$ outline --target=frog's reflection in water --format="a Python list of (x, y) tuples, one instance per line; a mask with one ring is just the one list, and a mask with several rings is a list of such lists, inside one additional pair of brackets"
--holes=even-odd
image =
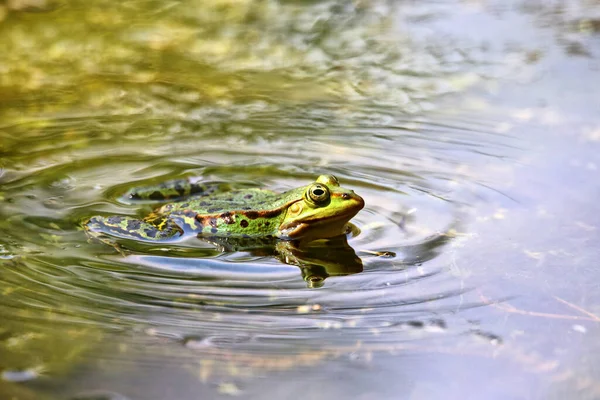
[(333, 238), (314, 241), (307, 244), (301, 244), (295, 241), (286, 241), (273, 238), (262, 238), (242, 239), (215, 237), (202, 239), (216, 246), (221, 252), (237, 252), (242, 251), (247, 252), (254, 256), (264, 257), (273, 256), (285, 264), (298, 266), (301, 270), (302, 277), (307, 284), (309, 288), (318, 288), (323, 286), (325, 279), (331, 276), (343, 276), (363, 272), (363, 264), (361, 259), (349, 244), (346, 235), (340, 235)]
[[(248, 241), (233, 240), (226, 238), (214, 238), (207, 240), (223, 252), (242, 251), (247, 251), (256, 256), (273, 256), (279, 259), (282, 263), (298, 266), (301, 270), (302, 277), (309, 288), (319, 288), (323, 286), (326, 279), (333, 276), (344, 276), (363, 272), (363, 261), (357, 254), (354, 248), (348, 244), (348, 235), (340, 235), (332, 238), (319, 240), (301, 245), (294, 241), (286, 241), (262, 238)], [(374, 257), (387, 259), (396, 258), (398, 263), (406, 266), (423, 263), (438, 256), (443, 246), (454, 237), (452, 228), (448, 231), (434, 234), (416, 243), (396, 247), (392, 249), (374, 250), (360, 249), (359, 254), (364, 257)], [(348, 224), (348, 233), (357, 234), (358, 230), (353, 224)]]
[[(168, 256), (159, 256), (147, 254), (148, 249), (138, 248), (139, 243), (131, 242), (127, 248), (120, 248), (127, 264), (136, 264), (143, 267), (181, 273), (199, 277), (210, 277), (211, 281), (226, 279), (237, 273), (244, 274), (251, 270), (267, 276), (277, 268), (267, 268), (253, 269), (253, 263), (248, 264), (249, 258), (276, 258), (282, 263), (299, 267), (301, 271), (301, 275), (308, 288), (321, 288), (329, 277), (350, 275), (363, 272), (363, 259), (394, 259), (394, 264), (408, 266), (423, 263), (438, 256), (442, 247), (454, 236), (448, 231), (430, 236), (416, 243), (378, 250), (374, 249), (359, 249), (358, 253), (348, 242), (348, 236), (344, 234), (332, 238), (319, 240), (304, 244), (293, 241), (280, 240), (272, 237), (248, 238), (202, 237), (200, 241), (216, 247), (217, 258), (214, 249), (198, 248), (170, 248)], [(349, 236), (354, 236), (351, 228)], [(141, 250), (144, 254), (134, 254)]]
[(295, 246), (293, 242), (279, 241), (276, 245), (276, 250), (279, 258), (282, 262), (300, 267), (303, 279), (307, 284), (309, 288), (317, 288), (322, 287), (326, 278), (333, 276), (343, 276), (363, 272), (363, 266), (362, 260), (357, 255), (355, 251), (348, 243), (346, 235), (342, 235), (328, 240), (321, 240), (312, 242), (308, 245), (300, 247)]

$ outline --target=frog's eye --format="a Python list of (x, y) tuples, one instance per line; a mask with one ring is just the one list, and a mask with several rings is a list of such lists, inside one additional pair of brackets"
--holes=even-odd
[(322, 184), (318, 183), (311, 185), (307, 191), (308, 199), (312, 202), (316, 204), (321, 204), (326, 202), (329, 200), (330, 194), (328, 188)]

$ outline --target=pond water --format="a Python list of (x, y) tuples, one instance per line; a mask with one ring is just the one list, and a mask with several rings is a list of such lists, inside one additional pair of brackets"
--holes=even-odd
[[(306, 399), (345, 398), (594, 399), (600, 397), (600, 271), (598, 267), (600, 214), (600, 3), (592, 0), (542, 1), (384, 1), (214, 0), (152, 1), (8, 0), (0, 3), (0, 395), (7, 399), (188, 399), (225, 397)], [(144, 216), (156, 205), (125, 202), (121, 195), (133, 187), (181, 178), (282, 191), (308, 184), (326, 172), (365, 198), (366, 206), (352, 221), (358, 227), (340, 252), (327, 255), (323, 248), (302, 256), (301, 267), (265, 253), (225, 252), (195, 238), (172, 244), (131, 244), (124, 252), (87, 237), (81, 225), (94, 214)], [(312, 286), (310, 275), (326, 279)]]

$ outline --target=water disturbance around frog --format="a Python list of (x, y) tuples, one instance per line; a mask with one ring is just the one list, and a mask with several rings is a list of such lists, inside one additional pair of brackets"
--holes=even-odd
[[(561, 109), (527, 106), (531, 101), (507, 89), (503, 99), (498, 86), (535, 82), (542, 69), (532, 62), (534, 50), (495, 33), (513, 22), (533, 37), (562, 12), (459, 3), (242, 1), (130, 2), (119, 5), (98, 0), (91, 2), (40, 2), (36, 13), (16, 1), (0, 5), (0, 37), (7, 50), (0, 57), (0, 311), (0, 394), (21, 399), (95, 398), (186, 399), (239, 394), (252, 398), (319, 398), (373, 394), (374, 398), (393, 398), (401, 386), (409, 398), (435, 398), (455, 377), (462, 386), (449, 392), (457, 397), (472, 388), (499, 399), (521, 394), (518, 385), (508, 388), (498, 381), (522, 382), (537, 399), (553, 386), (572, 394), (576, 375), (591, 378), (568, 359), (577, 355), (554, 352), (563, 344), (545, 329), (579, 333), (594, 329), (598, 318), (591, 312), (570, 319), (550, 306), (577, 303), (578, 287), (600, 305), (585, 284), (597, 275), (585, 265), (593, 260), (593, 251), (578, 251), (579, 274), (565, 278), (559, 266), (597, 232), (597, 217), (582, 199), (596, 190), (562, 176), (546, 160), (551, 158), (585, 171), (595, 167), (593, 112), (580, 111), (565, 99)], [(81, 226), (93, 215), (146, 216), (162, 202), (133, 202), (128, 194), (135, 188), (184, 177), (228, 189), (263, 188), (281, 192), (312, 183), (320, 174), (332, 174), (366, 200), (346, 238), (299, 251), (279, 244), (266, 250), (221, 251), (223, 246), (193, 237), (169, 243), (122, 242), (118, 249), (86, 236)], [(567, 200), (584, 204), (569, 219), (558, 211)], [(567, 245), (551, 234), (560, 227), (572, 236)], [(499, 376), (485, 388), (479, 373)], [(565, 139), (561, 132), (573, 127), (577, 140)], [(590, 383), (581, 389), (586, 396), (599, 388)], [(563, 57), (556, 44), (547, 60)], [(566, 143), (585, 143), (576, 155)], [(550, 289), (540, 289), (534, 282), (544, 280)], [(467, 32), (483, 25), (480, 37)], [(509, 300), (521, 296), (518, 310)], [(548, 329), (535, 318), (553, 322)]]

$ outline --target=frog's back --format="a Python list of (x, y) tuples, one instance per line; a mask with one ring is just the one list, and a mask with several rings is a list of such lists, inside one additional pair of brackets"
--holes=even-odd
[(294, 190), (281, 194), (277, 194), (270, 191), (259, 189), (244, 189), (231, 191), (210, 196), (197, 198), (165, 205), (158, 211), (169, 219), (174, 221), (185, 230), (190, 229), (195, 232), (205, 235), (248, 237), (275, 235), (279, 226), (285, 215), (287, 207), (299, 194)]
[(161, 213), (167, 213), (185, 210), (192, 211), (199, 216), (235, 211), (267, 211), (279, 208), (286, 203), (285, 196), (267, 190), (259, 189), (242, 189), (217, 194), (209, 196), (190, 199), (165, 205), (160, 210)]

